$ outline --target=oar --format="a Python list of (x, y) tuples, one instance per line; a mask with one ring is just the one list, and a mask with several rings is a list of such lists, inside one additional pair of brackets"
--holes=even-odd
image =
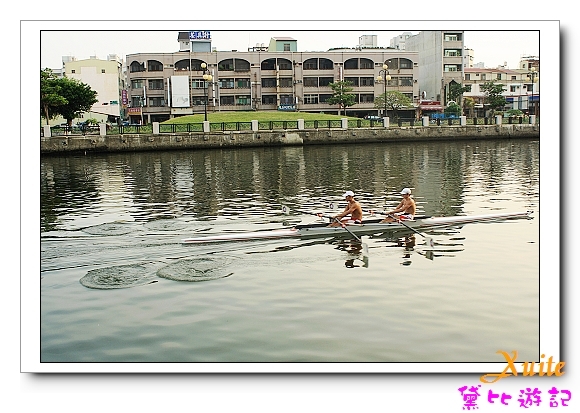
[[(295, 209), (296, 211), (301, 213), (313, 215), (319, 217), (323, 217), (328, 219), (331, 220), (334, 218), (333, 216), (320, 213), (313, 212)], [(282, 205), (282, 211), (285, 215), (289, 215), (290, 213), (290, 209), (287, 205)]]
[(336, 222), (340, 224), (341, 227), (347, 231), (351, 235), (359, 242), (360, 242), (363, 248), (363, 255), (368, 255), (368, 245), (365, 243), (355, 234), (349, 229), (348, 228), (346, 224), (345, 224), (337, 218), (333, 216), (333, 218)]
[(391, 214), (387, 214), (387, 215), (396, 220), (401, 224), (414, 232), (418, 234), (425, 239), (426, 243), (432, 248), (434, 247), (434, 242), (432, 238), (426, 236), (420, 232), (404, 223), (403, 220), (400, 219)]
[[(348, 227), (337, 218), (333, 216), (323, 214), (300, 210), (295, 210), (302, 213), (314, 215), (320, 217), (324, 217), (329, 219), (334, 220), (340, 224), (340, 226), (350, 233), (356, 240), (362, 244), (364, 254), (368, 254), (368, 245), (362, 242), (360, 238), (347, 228)], [(284, 205), (282, 207), (282, 212), (287, 215), (289, 214), (290, 208)]]

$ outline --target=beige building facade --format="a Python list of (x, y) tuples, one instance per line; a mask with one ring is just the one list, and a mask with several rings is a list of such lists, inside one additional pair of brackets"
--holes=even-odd
[[(339, 113), (338, 105), (331, 105), (326, 102), (333, 94), (330, 84), (341, 80), (352, 82), (356, 104), (345, 109), (348, 116), (378, 115), (380, 109), (375, 107), (375, 97), (384, 94), (385, 85), (377, 80), (381, 73), (384, 79), (383, 65), (387, 63), (390, 79), (385, 86), (387, 91), (398, 91), (406, 95), (414, 102), (419, 99), (417, 52), (378, 48), (333, 49), (325, 52), (296, 52), (296, 40), (287, 38), (276, 39), (266, 48), (252, 48), (248, 52), (211, 50), (205, 43), (205, 52), (194, 51), (196, 43), (188, 50), (183, 50), (186, 42), (182, 40), (180, 51), (173, 53), (140, 53), (127, 55), (127, 84), (128, 114), (132, 123), (162, 121), (179, 116), (218, 111), (223, 112), (256, 110), (265, 111), (293, 111)], [(204, 74), (212, 76), (210, 81), (204, 81)]]
[(124, 116), (121, 98), (122, 91), (125, 87), (123, 71), (123, 61), (115, 55), (109, 55), (106, 60), (100, 59), (93, 55), (90, 59), (78, 60), (71, 56), (63, 56), (63, 75), (69, 78), (76, 79), (83, 83), (90, 85), (91, 89), (97, 92), (97, 97), (98, 101), (93, 105), (90, 112), (83, 114), (83, 117), (90, 118), (95, 118), (99, 121), (106, 122), (115, 122), (119, 119)]

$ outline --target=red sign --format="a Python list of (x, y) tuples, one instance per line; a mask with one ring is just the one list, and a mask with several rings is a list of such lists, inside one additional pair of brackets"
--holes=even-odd
[(127, 112), (130, 114), (137, 115), (141, 115), (141, 107), (130, 107), (132, 108), (127, 108)]

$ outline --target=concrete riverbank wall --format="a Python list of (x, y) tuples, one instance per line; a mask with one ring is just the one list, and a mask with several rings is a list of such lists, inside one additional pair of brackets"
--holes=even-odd
[(439, 141), (535, 138), (540, 139), (539, 124), (497, 124), (496, 125), (448, 126), (422, 126), (379, 128), (348, 128), (257, 131), (233, 131), (145, 134), (101, 135), (77, 135), (46, 137), (41, 137), (41, 155), (76, 153), (97, 153), (164, 150), (184, 150), (214, 148), (228, 148), (310, 145), (391, 142), (418, 142)]

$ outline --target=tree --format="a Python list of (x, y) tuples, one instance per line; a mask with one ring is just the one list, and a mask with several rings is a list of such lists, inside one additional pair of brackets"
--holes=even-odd
[(506, 98), (502, 94), (505, 90), (503, 84), (496, 84), (492, 82), (487, 82), (480, 86), (485, 95), (484, 99), (484, 103), (488, 104), (491, 110), (490, 113), (490, 117), (493, 117), (495, 110), (503, 110), (506, 104)]
[(83, 83), (75, 79), (63, 78), (59, 78), (54, 82), (60, 87), (59, 94), (66, 99), (67, 103), (62, 105), (57, 108), (57, 112), (67, 120), (67, 124), (71, 126), (72, 120), (78, 117), (81, 113), (90, 111), (93, 104), (97, 102), (97, 92), (92, 90), (89, 85)]
[(457, 103), (453, 102), (452, 102), (444, 109), (444, 113), (447, 115), (453, 115), (460, 116), (461, 114), (461, 108)]
[(406, 107), (410, 107), (413, 105), (411, 99), (406, 95), (398, 91), (389, 91), (380, 95), (375, 98), (375, 108), (386, 108), (391, 110), (396, 121), (398, 119), (397, 110)]
[(449, 100), (452, 101), (458, 102), (459, 106), (461, 103), (462, 97), (464, 92), (466, 92), (470, 91), (470, 87), (469, 86), (465, 86), (465, 87), (458, 83), (454, 82), (453, 82), (449, 85), (449, 89), (448, 96)]
[(463, 100), (463, 105), (466, 110), (467, 110), (469, 117), (473, 117), (473, 110), (475, 106), (475, 102), (474, 98), (470, 97), (465, 97)]
[(64, 97), (60, 95), (60, 87), (56, 82), (56, 77), (50, 69), (46, 68), (47, 69), (41, 70), (40, 103), (41, 117), (45, 117), (47, 126), (49, 124), (49, 120), (55, 117), (58, 113), (58, 108), (68, 103), (68, 101)]
[(330, 83), (329, 85), (333, 91), (333, 96), (329, 98), (326, 102), (331, 105), (339, 104), (339, 116), (342, 108), (353, 106), (356, 102), (355, 101), (356, 95), (349, 93), (353, 91), (352, 87), (353, 83), (348, 81), (337, 81), (339, 82)]

